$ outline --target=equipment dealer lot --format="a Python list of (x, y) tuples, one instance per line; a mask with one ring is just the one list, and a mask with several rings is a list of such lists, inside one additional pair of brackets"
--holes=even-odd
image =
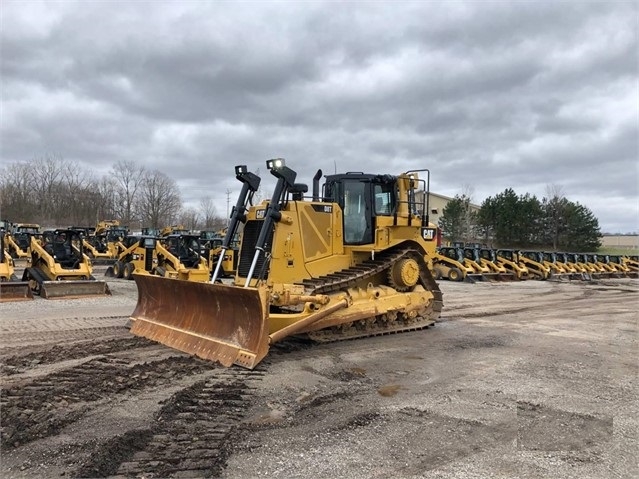
[(445, 298), (442, 319), (433, 327), (420, 331), (324, 344), (292, 340), (276, 345), (255, 371), (234, 367), (227, 369), (130, 334), (125, 324), (136, 303), (136, 284), (122, 280), (108, 280), (113, 297), (46, 300), (0, 304), (0, 353), (2, 357), (2, 477), (264, 477), (531, 477), (638, 477), (639, 430), (637, 314), (639, 285), (635, 279), (614, 279), (589, 282), (538, 281), (472, 284), (439, 282)]

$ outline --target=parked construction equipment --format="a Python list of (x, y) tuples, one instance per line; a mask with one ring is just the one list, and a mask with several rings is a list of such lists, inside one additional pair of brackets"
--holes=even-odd
[[(219, 261), (209, 283), (181, 281), (154, 276), (134, 275), (138, 290), (138, 302), (132, 316), (132, 333), (228, 366), (235, 364), (253, 369), (263, 358), (272, 344), (292, 335), (304, 333), (320, 342), (425, 328), (439, 317), (442, 306), (442, 295), (430, 269), (436, 246), (437, 228), (427, 222), (428, 170), (411, 171), (397, 176), (356, 173), (326, 175), (322, 196), (319, 192), (320, 170), (314, 177), (312, 199), (305, 199), (306, 185), (295, 183), (296, 175), (281, 159), (267, 160), (267, 168), (277, 179), (272, 199), (250, 207), (260, 179), (242, 166), (236, 166), (236, 177), (244, 185), (234, 208), (223, 248), (227, 249), (240, 223), (244, 223), (237, 272), (232, 284), (215, 283), (219, 274)], [(421, 201), (416, 200), (418, 189), (425, 191)], [(426, 180), (417, 177), (422, 172), (426, 174)]]
[(545, 280), (549, 279), (551, 275), (551, 271), (550, 267), (544, 264), (543, 255), (541, 252), (535, 251), (516, 251), (519, 263), (527, 268), (530, 276), (540, 280)]
[(465, 261), (463, 249), (459, 247), (449, 246), (438, 248), (434, 254), (433, 263), (436, 279), (444, 278), (453, 281), (459, 281), (474, 282), (478, 277), (473, 268), (468, 265)]
[(92, 275), (92, 267), (89, 259), (83, 252), (80, 235), (77, 231), (70, 229), (46, 230), (42, 235), (42, 244), (33, 236), (31, 237), (30, 254), (27, 265), (23, 275), (23, 281), (28, 281), (33, 292), (47, 299), (62, 297), (67, 298), (111, 294), (106, 282), (96, 280)]
[(29, 249), (31, 242), (31, 237), (33, 236), (40, 237), (40, 227), (38, 224), (26, 223), (17, 223), (12, 226), (12, 230), (7, 235), (5, 239), (5, 246), (10, 255), (15, 259), (26, 259), (29, 255)]
[(119, 255), (115, 263), (106, 269), (105, 276), (109, 277), (122, 278), (130, 280), (133, 279), (133, 274), (152, 274), (157, 263), (156, 252), (156, 248), (158, 241), (156, 237), (143, 235), (144, 236), (129, 236), (125, 238), (123, 243), (124, 249)]
[(13, 260), (5, 247), (5, 231), (0, 231), (0, 302), (16, 301), (23, 300), (30, 300), (34, 298), (28, 282), (20, 281), (15, 277)]
[(205, 258), (201, 256), (199, 236), (187, 234), (169, 234), (156, 244), (156, 248), (157, 264), (154, 270), (154, 274), (167, 278), (190, 281), (203, 282), (208, 282), (210, 276), (210, 272), (208, 262)]
[(497, 264), (501, 266), (506, 270), (512, 274), (515, 279), (522, 280), (529, 279), (530, 273), (527, 267), (519, 262), (519, 257), (516, 251), (511, 249), (499, 249), (495, 251), (497, 260)]

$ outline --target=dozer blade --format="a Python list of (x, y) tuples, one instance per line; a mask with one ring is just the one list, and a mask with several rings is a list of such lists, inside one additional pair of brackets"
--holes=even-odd
[(9, 281), (5, 282), (0, 282), (0, 302), (8, 302), (15, 301), (32, 300), (34, 299), (32, 291), (28, 282), (24, 281)]
[(235, 364), (252, 369), (264, 358), (269, 348), (268, 307), (268, 292), (265, 287), (257, 288), (245, 288), (220, 284), (203, 283), (164, 278), (156, 276), (133, 274), (138, 290), (138, 301), (131, 318), (133, 322), (130, 332), (204, 359), (216, 361), (227, 367)]
[(97, 296), (112, 295), (106, 282), (97, 280), (62, 280), (60, 281), (44, 281), (41, 285), (40, 296), (47, 299), (52, 299), (63, 298), (67, 299), (90, 296)]

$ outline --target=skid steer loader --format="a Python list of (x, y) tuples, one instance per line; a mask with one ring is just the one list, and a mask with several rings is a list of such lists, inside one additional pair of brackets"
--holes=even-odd
[(543, 263), (543, 254), (538, 251), (527, 251), (521, 250), (516, 252), (519, 263), (527, 267), (530, 276), (531, 276), (535, 279), (542, 280), (546, 280), (550, 278), (552, 274), (551, 269)]
[(190, 281), (203, 282), (208, 282), (210, 276), (210, 272), (207, 260), (200, 255), (201, 246), (198, 236), (187, 234), (169, 234), (156, 244), (156, 248), (157, 264), (154, 270), (154, 274), (168, 278)]
[(33, 296), (28, 282), (19, 281), (15, 275), (14, 265), (12, 257), (5, 248), (5, 232), (0, 230), (0, 302), (4, 302), (26, 300), (32, 300)]
[(106, 277), (123, 278), (129, 280), (133, 280), (133, 274), (153, 274), (155, 267), (157, 264), (156, 247), (158, 243), (156, 236), (143, 235), (141, 236), (127, 236), (123, 241), (124, 250), (119, 255), (113, 266), (108, 267), (105, 273)]
[(462, 248), (448, 246), (438, 248), (433, 255), (433, 261), (435, 276), (438, 279), (444, 278), (453, 281), (463, 281), (473, 283), (478, 277), (473, 268), (466, 264)]
[(474, 247), (478, 256), (479, 260), (483, 266), (487, 267), (490, 271), (492, 276), (496, 279), (502, 281), (511, 281), (515, 279), (515, 274), (507, 269), (505, 266), (498, 261), (496, 253), (494, 249), (483, 247), (480, 245), (475, 245)]
[[(326, 175), (321, 197), (319, 185), (321, 170), (314, 176), (312, 198), (303, 198), (308, 186), (295, 182), (296, 172), (286, 166), (281, 158), (267, 161), (267, 168), (277, 179), (272, 198), (257, 205), (251, 205), (261, 179), (241, 165), (235, 168), (236, 178), (243, 183), (240, 195), (232, 211), (229, 230), (221, 247), (228, 249), (240, 223), (244, 223), (240, 244), (240, 257), (233, 284), (217, 284), (221, 263), (217, 264), (209, 283), (179, 281), (153, 276), (134, 275), (138, 290), (138, 302), (132, 316), (132, 333), (228, 366), (235, 364), (252, 369), (265, 357), (271, 345), (291, 335), (304, 334), (317, 341), (331, 341), (425, 328), (437, 321), (442, 307), (442, 295), (431, 273), (432, 261), (436, 245), (437, 229), (427, 221), (428, 170), (411, 171), (398, 176), (357, 173)], [(416, 175), (426, 171), (426, 181)], [(423, 188), (423, 196), (416, 195)]]
[(529, 271), (527, 267), (519, 262), (519, 258), (516, 251), (509, 249), (498, 249), (496, 252), (497, 264), (505, 268), (508, 272), (512, 273), (513, 277), (518, 280), (527, 280), (529, 277)]
[(92, 267), (89, 259), (83, 252), (81, 235), (77, 231), (70, 229), (58, 229), (43, 232), (41, 243), (33, 236), (31, 237), (30, 256), (22, 278), (23, 281), (28, 281), (33, 292), (46, 299), (61, 298), (70, 298), (111, 294), (106, 282), (96, 280), (92, 275)]

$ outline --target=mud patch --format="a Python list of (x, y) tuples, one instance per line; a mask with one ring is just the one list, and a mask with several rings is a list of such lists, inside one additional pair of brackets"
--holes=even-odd
[(601, 443), (610, 441), (613, 433), (613, 418), (600, 418), (585, 414), (579, 414), (551, 408), (546, 406), (520, 401), (517, 405), (517, 419), (518, 423), (517, 446), (521, 450), (556, 451), (577, 451), (587, 449)]
[(478, 336), (469, 336), (465, 337), (456, 337), (448, 339), (445, 343), (445, 350), (452, 350), (481, 349), (490, 348), (495, 348), (508, 346), (508, 343), (505, 338), (497, 336), (486, 336), (482, 337)]
[(361, 428), (368, 427), (374, 423), (382, 422), (380, 421), (383, 420), (384, 416), (377, 412), (372, 411), (358, 414), (348, 419), (345, 423), (341, 424), (336, 427), (332, 429), (332, 431), (349, 430), (353, 430)]
[(114, 437), (105, 443), (86, 460), (74, 473), (74, 477), (103, 477), (114, 475), (117, 471), (121, 463), (132, 457), (135, 451), (146, 446), (152, 437), (152, 432), (149, 430), (131, 430), (122, 435)]
[[(114, 473), (119, 476), (138, 477), (218, 477), (226, 465), (226, 461), (233, 450), (235, 429), (241, 422), (248, 408), (250, 389), (247, 381), (256, 376), (255, 372), (236, 371), (198, 382), (176, 394), (166, 401), (156, 416), (152, 429), (146, 442), (132, 444), (132, 452)], [(102, 450), (99, 454), (105, 454), (109, 450)], [(238, 376), (233, 378), (234, 372)]]
[(114, 395), (125, 394), (169, 383), (177, 375), (185, 376), (211, 369), (211, 363), (187, 357), (171, 357), (160, 361), (131, 365), (124, 361), (107, 358), (98, 358), (79, 365), (20, 385), (2, 389), (0, 399), (0, 405), (2, 409), (2, 424), (0, 428), (0, 443), (4, 447), (14, 447), (44, 437), (56, 434), (61, 428), (77, 420), (99, 401), (112, 399)]
[(152, 341), (142, 338), (135, 337), (133, 338), (102, 340), (98, 340), (74, 344), (70, 346), (60, 346), (56, 345), (43, 351), (38, 351), (23, 355), (16, 355), (3, 359), (0, 369), (0, 373), (8, 376), (19, 373), (42, 364), (52, 364), (62, 361), (83, 358), (88, 354), (95, 355), (105, 355), (110, 353), (154, 345)]

